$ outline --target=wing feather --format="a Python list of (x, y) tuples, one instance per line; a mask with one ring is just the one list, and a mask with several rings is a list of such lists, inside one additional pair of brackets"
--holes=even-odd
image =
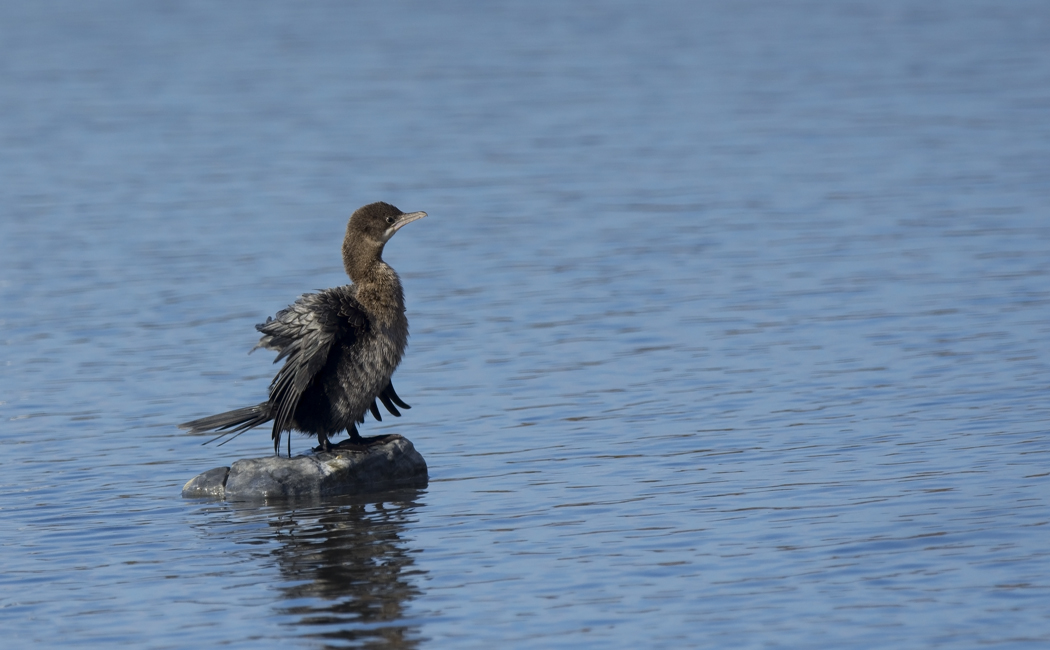
[(301, 296), (295, 303), (255, 327), (263, 334), (257, 346), (279, 352), (274, 362), (284, 360), (284, 364), (273, 379), (270, 388), (270, 402), (274, 409), (273, 439), (278, 446), (282, 431), (290, 429), (300, 398), (325, 367), (334, 345), (351, 345), (368, 325), (367, 316), (354, 296), (355, 287), (347, 286)]

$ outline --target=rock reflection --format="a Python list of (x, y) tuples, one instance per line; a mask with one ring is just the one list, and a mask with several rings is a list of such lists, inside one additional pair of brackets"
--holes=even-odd
[(305, 636), (322, 640), (322, 647), (347, 647), (397, 649), (416, 648), (421, 640), (418, 626), (405, 622), (406, 604), (420, 595), (419, 577), (425, 573), (415, 568), (411, 550), (403, 540), (406, 525), (413, 521), (421, 490), (404, 490), (304, 507), (268, 506), (269, 535), (258, 542), (277, 546), (269, 555), (275, 558), (283, 580), (278, 589), (284, 604), (278, 603), (276, 610)]

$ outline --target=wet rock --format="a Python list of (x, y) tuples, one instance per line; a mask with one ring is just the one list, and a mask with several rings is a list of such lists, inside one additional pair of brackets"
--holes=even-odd
[(184, 497), (206, 497), (223, 498), (226, 480), (230, 470), (230, 467), (219, 467), (207, 471), (195, 477), (184, 485), (182, 493)]
[(382, 491), (404, 487), (425, 487), (428, 479), (426, 463), (409, 440), (397, 435), (391, 435), (384, 440), (359, 449), (339, 449), (332, 452), (314, 452), (288, 459), (276, 456), (235, 461), (232, 466), (212, 469), (195, 477), (185, 484), (181, 495), (188, 498), (222, 498), (233, 501), (296, 497), (320, 497)]

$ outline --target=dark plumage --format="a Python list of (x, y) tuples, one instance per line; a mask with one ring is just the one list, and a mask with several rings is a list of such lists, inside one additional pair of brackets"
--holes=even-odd
[(398, 397), (390, 381), (407, 345), (408, 328), (402, 287), (398, 275), (381, 257), (385, 243), (403, 226), (427, 215), (423, 212), (403, 213), (392, 205), (380, 202), (361, 207), (351, 216), (342, 248), (344, 266), (353, 284), (304, 295), (293, 304), (255, 327), (263, 334), (257, 346), (279, 352), (275, 361), (285, 360), (270, 386), (269, 401), (178, 425), (192, 433), (213, 432), (234, 436), (273, 419), (272, 438), (277, 453), (283, 432), (297, 431), (316, 435), (321, 451), (333, 448), (329, 437), (346, 429), (351, 438), (342, 444), (366, 444), (356, 429), (368, 410), (380, 421), (377, 398), (393, 415), (401, 416), (396, 407), (411, 408)]

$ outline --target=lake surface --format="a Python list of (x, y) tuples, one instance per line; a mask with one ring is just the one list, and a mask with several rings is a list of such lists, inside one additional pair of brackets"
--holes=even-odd
[[(1044, 648), (1050, 636), (1050, 3), (1033, 1), (426, 3), (127, 2), (0, 4), (0, 464), (0, 623), (5, 647), (278, 648)], [(268, 429), (255, 430), (220, 448), (176, 429), (177, 422), (262, 401), (274, 369), (265, 351), (249, 356), (258, 324), (304, 292), (346, 283), (338, 253), (348, 214), (377, 199), (431, 215), (399, 232), (385, 252), (405, 283), (412, 341), (394, 384), (413, 409), (362, 430), (408, 436), (430, 464), (428, 488), (315, 503), (238, 504), (181, 499), (182, 483), (209, 468), (272, 453)], [(305, 453), (312, 440), (295, 437), (292, 451)]]

